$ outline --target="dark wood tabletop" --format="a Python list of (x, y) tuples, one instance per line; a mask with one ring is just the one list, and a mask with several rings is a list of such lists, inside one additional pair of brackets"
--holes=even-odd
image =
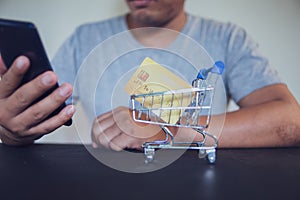
[(195, 151), (189, 150), (172, 163), (160, 169), (145, 173), (129, 173), (114, 169), (104, 164), (91, 155), (88, 146), (80, 145), (36, 144), (25, 147), (10, 147), (0, 144), (0, 199), (100, 199), (126, 199), (130, 200), (137, 199), (141, 200), (146, 199), (222, 199), (226, 200), (239, 199), (243, 200), (248, 199), (254, 200), (259, 199), (300, 199), (300, 148), (243, 149), (217, 149), (217, 161), (211, 165), (204, 159), (199, 159)]

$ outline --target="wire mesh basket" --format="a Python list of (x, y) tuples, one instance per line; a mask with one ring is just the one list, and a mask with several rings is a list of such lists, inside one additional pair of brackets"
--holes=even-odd
[[(215, 74), (214, 78), (222, 74), (224, 68), (224, 64), (218, 60), (214, 66), (208, 69), (201, 69), (196, 78), (192, 83), (192, 88), (159, 92), (144, 94), (134, 94), (130, 96), (134, 121), (144, 123), (160, 125), (165, 134), (165, 140), (150, 141), (143, 144), (145, 159), (146, 163), (152, 162), (154, 159), (156, 149), (191, 149), (198, 150), (199, 159), (200, 158), (206, 157), (209, 163), (214, 163), (216, 160), (216, 150), (218, 142), (217, 138), (212, 134), (206, 131), (210, 122), (216, 81), (211, 75), (208, 79), (208, 73)], [(174, 134), (169, 130), (172, 127), (188, 128), (193, 129), (202, 135), (201, 140), (199, 141), (187, 142), (176, 142), (174, 139)], [(213, 144), (208, 145), (207, 142), (208, 138), (212, 139)]]

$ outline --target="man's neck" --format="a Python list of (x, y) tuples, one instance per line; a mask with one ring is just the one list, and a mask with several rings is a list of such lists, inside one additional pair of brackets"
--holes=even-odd
[[(187, 19), (186, 13), (182, 12), (171, 21), (163, 26), (157, 27), (152, 27), (150, 28), (149, 26), (136, 23), (132, 23), (132, 19), (131, 21), (129, 15), (127, 15), (127, 23), (128, 29), (137, 29), (133, 31), (132, 32), (133, 36), (135, 37), (137, 41), (139, 41), (142, 45), (150, 47), (164, 48), (171, 44), (176, 38), (178, 36), (178, 32), (182, 31), (186, 23), (186, 17)], [(138, 29), (140, 28), (146, 28), (144, 29)], [(168, 29), (170, 30), (165, 30)]]
[(182, 11), (175, 17), (170, 21), (158, 27), (157, 26), (153, 26), (146, 24), (142, 24), (136, 21), (131, 18), (130, 14), (127, 15), (127, 19), (126, 20), (128, 29), (142, 28), (147, 27), (153, 27), (170, 29), (178, 32), (182, 31), (185, 25), (187, 17), (185, 12), (183, 11)]

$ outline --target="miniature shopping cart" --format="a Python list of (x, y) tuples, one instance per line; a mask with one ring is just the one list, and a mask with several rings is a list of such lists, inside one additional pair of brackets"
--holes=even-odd
[[(147, 142), (143, 144), (143, 146), (145, 157), (145, 163), (153, 162), (156, 149), (191, 149), (198, 150), (199, 159), (206, 157), (209, 163), (214, 163), (216, 159), (216, 150), (218, 142), (217, 138), (212, 134), (206, 131), (210, 123), (214, 92), (217, 77), (222, 74), (224, 68), (224, 64), (218, 60), (211, 68), (200, 70), (196, 78), (192, 83), (193, 87), (184, 89), (144, 94), (135, 94), (130, 97), (133, 113), (133, 119), (138, 122), (160, 125), (165, 134), (165, 139), (163, 140)], [(201, 134), (201, 141), (183, 142), (175, 142), (173, 132), (170, 131), (171, 127), (191, 128)], [(208, 139), (214, 142), (207, 144)]]

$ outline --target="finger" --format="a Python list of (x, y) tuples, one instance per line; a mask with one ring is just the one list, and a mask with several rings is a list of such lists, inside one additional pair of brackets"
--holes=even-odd
[(111, 116), (112, 114), (112, 112), (110, 111), (108, 112), (103, 114), (99, 116), (94, 120), (93, 124), (91, 137), (92, 141), (92, 144), (94, 148), (98, 148), (98, 143), (99, 145), (98, 138), (99, 134), (101, 134), (102, 130), (101, 126), (100, 126), (99, 122)]
[(121, 134), (119, 137), (114, 138), (114, 140), (109, 143), (109, 148), (115, 151), (121, 151), (127, 147), (123, 144), (124, 145), (122, 145), (117, 142), (120, 141), (121, 136), (123, 138)]
[(18, 114), (22, 112), (38, 98), (48, 90), (52, 88), (57, 82), (57, 78), (54, 72), (48, 71), (21, 87), (13, 94), (8, 98), (8, 102), (12, 102), (8, 105), (7, 110), (12, 113), (17, 114)]
[(115, 138), (116, 137), (117, 137), (121, 134), (121, 130), (116, 126), (114, 126), (116, 125), (112, 126), (103, 131), (102, 133), (98, 135), (97, 139), (97, 143), (107, 148), (110, 148), (110, 144), (111, 140)]
[(12, 133), (3, 127), (1, 125), (0, 128), (1, 136), (0, 134), (1, 140), (4, 144), (14, 146), (18, 146), (32, 144), (33, 142), (36, 138), (35, 136), (20, 136)]
[(110, 118), (112, 114), (111, 112), (107, 112), (107, 113), (101, 115), (97, 117), (94, 121), (92, 129), (92, 139), (96, 139), (94, 140), (96, 141), (98, 137), (107, 127), (112, 126), (114, 122), (109, 119)]
[(63, 83), (59, 88), (54, 91), (47, 97), (38, 102), (25, 110), (25, 111), (18, 115), (16, 119), (29, 128), (33, 126), (34, 126), (42, 121), (50, 114), (60, 106), (71, 96), (72, 92), (72, 86), (67, 83)]
[[(100, 115), (100, 116), (97, 117), (97, 119), (98, 121), (102, 121), (107, 118), (111, 118), (113, 115), (116, 121), (116, 119), (121, 119), (117, 116), (120, 116), (120, 113), (124, 112), (124, 110), (127, 111), (129, 111), (129, 108), (123, 107), (118, 107), (114, 109), (113, 110)], [(127, 116), (130, 117), (130, 115)]]
[(143, 141), (127, 135), (128, 134), (120, 134), (120, 135), (112, 139), (110, 143), (109, 144), (111, 149), (116, 151), (120, 151), (127, 148), (134, 149), (142, 149), (142, 147)]
[(33, 127), (26, 132), (26, 136), (34, 135), (37, 138), (49, 133), (55, 130), (65, 124), (65, 123), (71, 119), (75, 112), (75, 108), (73, 105), (69, 105), (64, 108), (59, 114), (54, 116), (49, 119), (46, 120), (34, 127)]
[[(109, 144), (112, 139), (116, 137), (121, 133), (122, 133), (121, 126), (128, 123), (126, 122), (130, 116), (128, 114), (129, 109), (125, 107), (118, 107), (109, 112), (108, 112), (97, 117), (97, 118), (94, 123), (92, 131), (92, 143), (93, 147), (97, 148), (99, 144), (107, 148), (111, 148)], [(130, 126), (128, 127), (130, 128), (125, 128), (131, 130), (132, 123), (128, 125)]]
[[(117, 136), (121, 133), (121, 131), (117, 125), (115, 123), (112, 117), (108, 117), (110, 118), (106, 118), (101, 121), (100, 121), (97, 119), (94, 124), (92, 133), (93, 137), (92, 138), (94, 143), (101, 145), (107, 148), (109, 148), (109, 143), (112, 139), (113, 138)], [(101, 115), (100, 119), (102, 117)]]
[(130, 108), (122, 107), (114, 112), (114, 119), (121, 130), (124, 133), (132, 137), (139, 138), (146, 138), (151, 137), (158, 133), (161, 129), (160, 126), (145, 123), (135, 122), (132, 117)]
[(32, 128), (29, 130), (25, 131), (21, 130), (17, 130), (17, 129), (13, 130), (13, 133), (4, 128), (5, 127), (0, 126), (1, 135), (1, 139), (3, 143), (10, 145), (23, 145), (32, 143), (34, 140), (40, 138), (40, 137), (53, 131), (64, 124), (69, 120), (71, 119), (75, 112), (75, 110), (74, 106), (70, 105), (64, 108), (59, 114), (46, 121), (45, 121), (37, 126)]
[[(9, 96), (14, 92), (21, 82), (24, 75), (28, 69), (30, 64), (30, 62), (28, 58), (24, 56), (19, 56), (14, 62), (9, 70), (3, 75), (2, 76), (0, 84), (0, 89), (1, 93), (0, 94), (0, 98), (4, 98)], [(6, 71), (2, 66), (1, 68), (1, 72)]]

